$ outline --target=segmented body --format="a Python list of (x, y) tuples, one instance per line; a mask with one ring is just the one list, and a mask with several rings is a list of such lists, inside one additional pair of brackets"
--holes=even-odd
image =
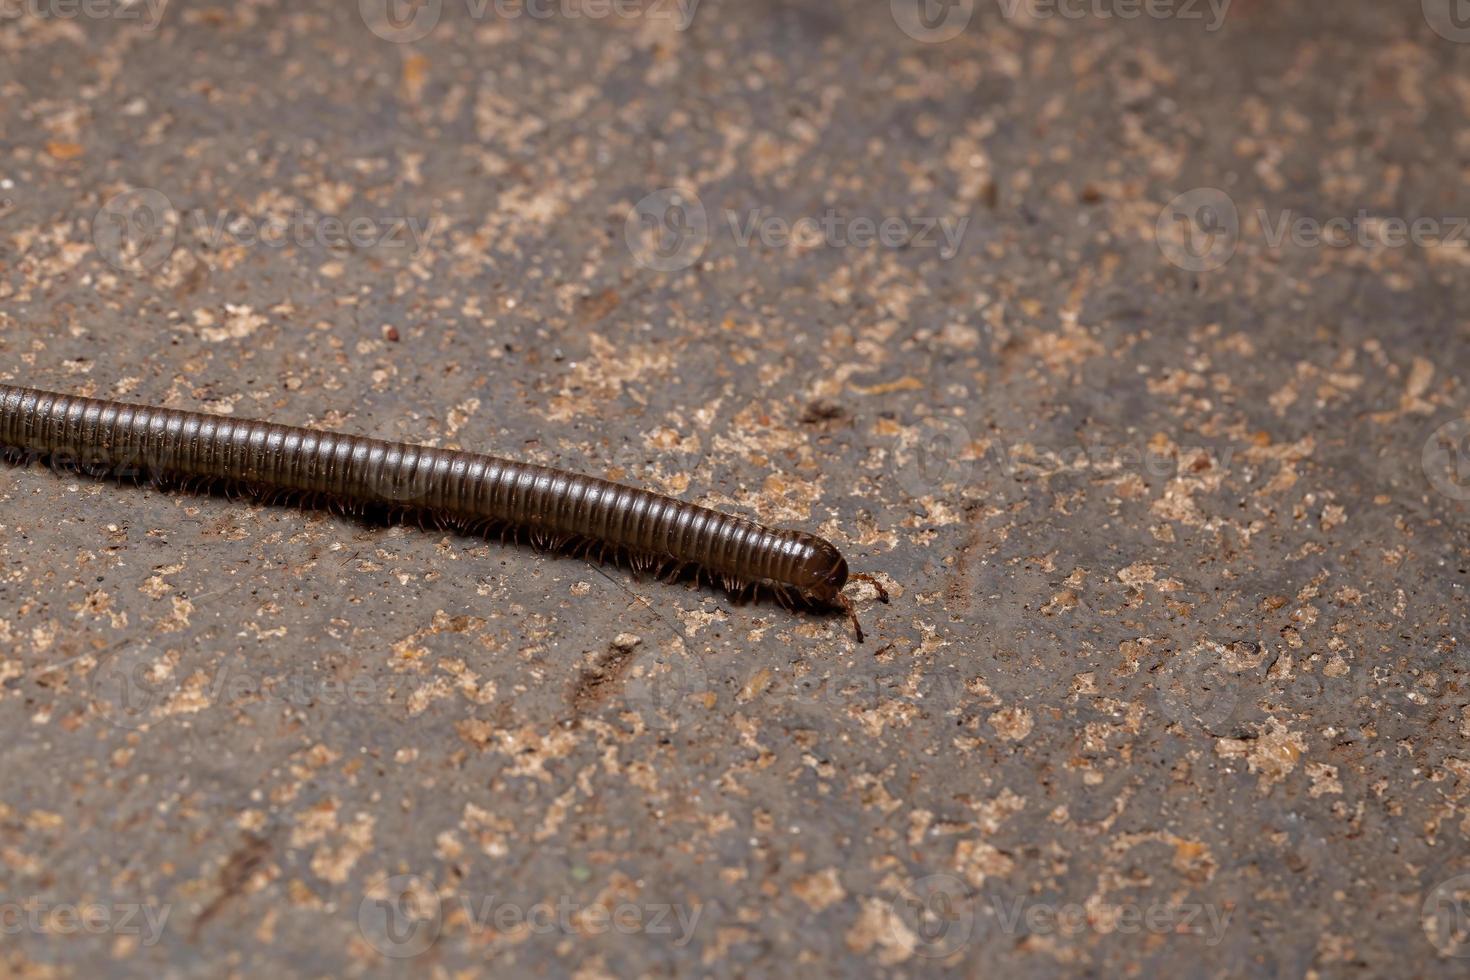
[(265, 422), (73, 396), (0, 384), (0, 446), (93, 471), (183, 480), (197, 479), (321, 495), (345, 504), (427, 511), (472, 527), (478, 522), (524, 529), (546, 542), (600, 544), (653, 563), (699, 566), (726, 583), (766, 583), (794, 588), (810, 602), (848, 606), (839, 593), (848, 576), (846, 561), (832, 543), (806, 532), (773, 528), (649, 491), (563, 470), (476, 453), (441, 449)]

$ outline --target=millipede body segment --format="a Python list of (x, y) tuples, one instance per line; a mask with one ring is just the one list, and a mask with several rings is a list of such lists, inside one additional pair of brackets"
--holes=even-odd
[(776, 529), (649, 491), (562, 470), (476, 453), (427, 447), (252, 420), (79, 397), (0, 384), (0, 447), (92, 472), (228, 484), (322, 496), (351, 507), (427, 512), (466, 528), (501, 527), (526, 530), (538, 542), (612, 547), (638, 565), (697, 566), (730, 588), (754, 583), (793, 589), (809, 603), (852, 609), (841, 591), (849, 576), (847, 563), (836, 547), (825, 539), (797, 530)]

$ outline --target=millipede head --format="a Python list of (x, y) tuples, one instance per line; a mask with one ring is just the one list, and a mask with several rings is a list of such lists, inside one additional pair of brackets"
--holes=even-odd
[(810, 552), (795, 570), (795, 584), (808, 599), (818, 604), (830, 604), (834, 602), (847, 581), (849, 572), (847, 563), (836, 547), (824, 539), (814, 537), (809, 542)]

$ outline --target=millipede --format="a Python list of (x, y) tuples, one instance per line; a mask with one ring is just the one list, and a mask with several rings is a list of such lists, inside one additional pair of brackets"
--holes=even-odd
[(849, 580), (866, 580), (886, 603), (888, 593), (872, 575), (850, 574), (846, 559), (829, 540), (798, 530), (774, 528), (655, 492), (565, 470), (473, 452), (435, 448), (283, 424), (84, 397), (0, 384), (0, 446), (11, 463), (45, 458), (55, 467), (94, 476), (143, 479), (196, 491), (237, 488), (303, 504), (323, 504), (360, 516), (374, 513), (401, 519), (413, 514), (469, 534), (524, 535), (537, 547), (627, 562), (634, 570), (674, 579), (688, 571), (705, 575), (737, 597), (767, 588), (786, 605), (841, 610), (852, 623), (859, 643), (864, 637), (851, 600), (841, 591)]

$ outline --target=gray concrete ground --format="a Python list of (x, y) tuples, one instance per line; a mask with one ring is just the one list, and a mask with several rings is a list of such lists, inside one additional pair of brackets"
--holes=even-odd
[(217, 497), (190, 497), (23, 467), (0, 470), (0, 968), (20, 976), (411, 975), (649, 976), (1460, 975), (1469, 955), (1470, 715), (1464, 660), (1470, 483), (1470, 193), (1470, 28), (1447, 2), (1022, 2), (795, 4), (772, 0), (341, 3), (34, 1), (0, 6), (0, 378), (17, 383), (514, 455), (612, 476), (830, 537), (894, 594), (851, 588), (872, 637), (859, 647), (841, 621), (495, 543)]

